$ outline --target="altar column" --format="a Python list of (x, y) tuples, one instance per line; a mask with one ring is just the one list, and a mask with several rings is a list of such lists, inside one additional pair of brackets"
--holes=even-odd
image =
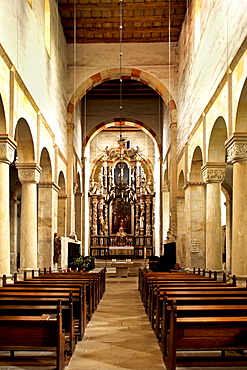
[(241, 280), (245, 281), (247, 277), (247, 251), (246, 247), (247, 243), (247, 170), (247, 133), (235, 133), (227, 140), (226, 145), (228, 156), (228, 161), (233, 164), (233, 193), (232, 200), (233, 198), (232, 209), (232, 274), (237, 275), (237, 280)]
[(222, 237), (221, 214), (221, 184), (225, 177), (225, 171), (226, 163), (206, 163), (206, 165), (202, 167), (203, 178), (206, 185), (206, 268), (210, 270), (216, 270), (221, 271), (223, 266), (222, 265)]
[(9, 172), (9, 165), (13, 162), (14, 158), (14, 151), (16, 147), (16, 143), (7, 135), (5, 136), (0, 136), (0, 195), (0, 238), (1, 241), (0, 246), (0, 277), (4, 274), (9, 275), (10, 273), (10, 209), (10, 205)]
[(28, 270), (37, 269), (37, 245), (38, 247), (37, 238), (37, 184), (39, 180), (41, 169), (36, 163), (30, 164), (19, 163), (16, 167), (17, 167), (19, 179), (22, 184), (21, 209), (21, 219), (20, 242), (20, 270), (23, 271)]

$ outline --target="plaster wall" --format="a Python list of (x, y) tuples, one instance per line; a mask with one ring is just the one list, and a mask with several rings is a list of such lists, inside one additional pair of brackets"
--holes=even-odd
[[(179, 45), (180, 49), (179, 74), (178, 95), (179, 106), (178, 117), (178, 151), (180, 151), (185, 143), (186, 139), (203, 112), (215, 92), (216, 88), (224, 77), (228, 67), (245, 39), (247, 32), (247, 24), (246, 20), (247, 4), (245, 0), (228, 1), (222, 0), (215, 1), (211, 0), (207, 1), (201, 1), (201, 7), (198, 15), (200, 20), (200, 26), (198, 29), (195, 20), (195, 6), (196, 0), (191, 0), (188, 15), (184, 23)], [(195, 43), (195, 33), (199, 39), (199, 43)]]
[(61, 25), (57, 12), (57, 6), (55, 1), (50, 1), (51, 9), (51, 51), (49, 55), (45, 47), (45, 20), (44, 1), (32, 1), (32, 8), (26, 0), (20, 1), (10, 0), (1, 2), (0, 23), (0, 36), (1, 44), (13, 66), (18, 72), (24, 84), (38, 108), (44, 116), (53, 132), (56, 132), (56, 139), (62, 151), (66, 154), (66, 124), (65, 120), (66, 114), (66, 67), (67, 61), (66, 48), (66, 44)]
[[(151, 43), (127, 44), (123, 43), (122, 48), (123, 57), (122, 58), (122, 68), (136, 68), (149, 74), (157, 79), (169, 89), (173, 99), (177, 100), (177, 84), (178, 54), (177, 43), (163, 43)], [(83, 45), (77, 45), (75, 52), (72, 45), (67, 45), (68, 55), (68, 88), (67, 92), (69, 100), (77, 88), (89, 78), (99, 72), (105, 71), (109, 69), (119, 68), (120, 64), (119, 56), (120, 48), (120, 44), (85, 44)], [(170, 59), (170, 68), (169, 66)]]

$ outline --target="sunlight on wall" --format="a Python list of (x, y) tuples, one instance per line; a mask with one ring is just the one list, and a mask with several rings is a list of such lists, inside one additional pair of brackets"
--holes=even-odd
[(45, 0), (45, 46), (47, 51), (50, 57), (51, 35), (51, 19), (50, 4), (50, 0)]

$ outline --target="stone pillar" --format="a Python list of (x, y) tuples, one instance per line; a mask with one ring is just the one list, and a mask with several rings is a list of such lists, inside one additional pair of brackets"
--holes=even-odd
[(54, 237), (54, 233), (57, 229), (57, 199), (59, 188), (57, 185), (51, 182), (40, 182), (38, 185), (38, 192), (39, 196), (38, 203), (38, 237), (39, 241), (38, 248), (38, 268), (46, 268), (53, 267)]
[(178, 232), (176, 244), (176, 261), (181, 267), (185, 267), (186, 265), (186, 259), (185, 244), (186, 224), (184, 219), (185, 211), (185, 197), (181, 196), (177, 196), (177, 228)]
[(227, 140), (226, 145), (228, 156), (228, 161), (233, 164), (233, 187), (232, 220), (232, 274), (236, 275), (238, 280), (247, 278), (247, 220), (247, 154), (247, 133), (235, 133)]
[(36, 163), (30, 164), (19, 163), (17, 166), (18, 174), (19, 179), (22, 184), (21, 209), (21, 218), (20, 241), (20, 271), (27, 270), (37, 269), (37, 226), (37, 184), (39, 180), (41, 169)]
[(4, 274), (9, 275), (10, 273), (10, 206), (9, 173), (9, 164), (13, 162), (14, 158), (14, 151), (16, 147), (16, 144), (9, 136), (5, 135), (0, 137), (0, 200), (0, 242), (0, 277)]
[[(187, 181), (185, 187), (184, 186), (185, 194), (184, 209), (183, 216), (180, 214), (180, 225), (182, 221), (186, 224), (184, 240), (185, 238), (185, 249), (183, 249), (184, 254), (182, 256), (181, 264), (183, 260), (186, 263), (181, 265), (190, 269), (193, 269), (195, 267), (205, 268), (206, 264), (205, 261), (206, 257), (205, 246), (205, 185), (203, 181)], [(186, 213), (186, 219), (183, 218)]]
[(170, 230), (171, 234), (175, 237), (177, 236), (177, 126), (176, 122), (172, 122), (170, 126), (171, 134), (171, 141), (170, 162)]
[(76, 192), (75, 195), (75, 232), (79, 241), (82, 241), (82, 193), (80, 192)]
[(226, 163), (208, 163), (202, 167), (203, 178), (206, 185), (206, 268), (210, 270), (218, 271), (222, 271), (222, 238), (221, 215), (221, 184), (225, 177), (225, 171)]
[(11, 274), (17, 272), (17, 266), (18, 246), (18, 234), (17, 236), (18, 230), (18, 205), (21, 203), (16, 199), (11, 199), (11, 203), (10, 208), (11, 206), (10, 215), (10, 262)]

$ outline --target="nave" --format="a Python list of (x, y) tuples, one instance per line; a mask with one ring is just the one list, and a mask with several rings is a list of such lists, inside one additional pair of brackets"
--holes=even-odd
[[(78, 342), (74, 353), (68, 365), (64, 370), (133, 370), (131, 369), (147, 370), (166, 369), (158, 343), (154, 333), (151, 327), (138, 291), (138, 284), (136, 276), (130, 276), (126, 278), (118, 278), (111, 275), (107, 275), (106, 282), (106, 289), (105, 293), (85, 330), (83, 340)], [(53, 370), (55, 367), (31, 366), (22, 365), (24, 366), (0, 366), (0, 370)], [(180, 370), (206, 370), (206, 368), (192, 367), (194, 368), (179, 367)], [(246, 367), (228, 367), (227, 370), (246, 370)], [(210, 367), (210, 370), (223, 370), (223, 367)]]

